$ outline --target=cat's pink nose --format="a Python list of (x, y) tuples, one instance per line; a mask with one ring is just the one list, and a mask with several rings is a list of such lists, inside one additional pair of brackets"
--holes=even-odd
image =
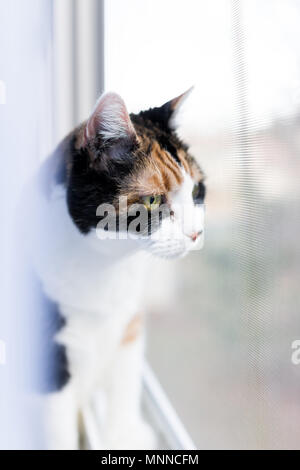
[(202, 234), (202, 231), (197, 231), (199, 232), (194, 232), (189, 235), (189, 236), (192, 240), (194, 242), (196, 241), (198, 237)]

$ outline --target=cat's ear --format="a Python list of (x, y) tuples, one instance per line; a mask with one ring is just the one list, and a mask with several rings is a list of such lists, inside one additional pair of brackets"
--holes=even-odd
[(168, 130), (172, 130), (176, 128), (176, 124), (175, 120), (178, 112), (185, 101), (192, 91), (194, 87), (191, 87), (185, 92), (173, 99), (167, 102), (159, 107), (153, 108), (145, 112), (148, 118), (153, 122), (158, 124)]
[(190, 87), (189, 89), (180, 95), (171, 100), (166, 103), (161, 107), (162, 111), (165, 115), (165, 120), (169, 128), (172, 129), (176, 128), (176, 124), (175, 120), (178, 112), (185, 101), (193, 90), (194, 87)]
[(97, 102), (93, 112), (87, 122), (85, 130), (85, 142), (87, 143), (99, 136), (105, 141), (115, 142), (123, 139), (127, 140), (134, 139), (136, 135), (133, 125), (131, 121), (125, 104), (122, 98), (117, 93), (109, 92), (102, 95)]

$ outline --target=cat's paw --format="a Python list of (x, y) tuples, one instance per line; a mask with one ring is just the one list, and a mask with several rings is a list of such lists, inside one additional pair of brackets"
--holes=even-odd
[(140, 421), (140, 422), (112, 430), (107, 434), (106, 445), (106, 450), (155, 450), (157, 447), (157, 441), (156, 436), (153, 429), (145, 421)]

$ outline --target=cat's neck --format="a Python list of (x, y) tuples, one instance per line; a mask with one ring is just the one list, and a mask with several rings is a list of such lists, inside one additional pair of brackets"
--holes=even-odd
[(110, 236), (106, 232), (107, 238), (104, 238), (103, 231), (100, 238), (96, 230), (92, 230), (90, 233), (84, 236), (87, 242), (94, 251), (110, 261), (121, 259), (132, 256), (141, 254), (141, 249), (137, 241), (138, 240), (128, 238), (128, 233), (126, 239), (124, 236), (124, 239), (120, 238), (115, 239), (108, 237)]

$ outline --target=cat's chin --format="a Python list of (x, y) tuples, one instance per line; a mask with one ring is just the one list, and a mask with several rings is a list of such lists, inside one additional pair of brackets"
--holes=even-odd
[(181, 259), (185, 257), (189, 252), (187, 249), (186, 251), (178, 252), (151, 252), (152, 255), (157, 258), (172, 260)]
[(201, 249), (203, 245), (203, 241), (199, 240), (195, 242), (184, 240), (174, 240), (170, 239), (153, 241), (152, 239), (142, 241), (142, 249), (143, 249), (155, 257), (166, 259), (178, 259), (183, 258), (192, 251), (196, 250)]

